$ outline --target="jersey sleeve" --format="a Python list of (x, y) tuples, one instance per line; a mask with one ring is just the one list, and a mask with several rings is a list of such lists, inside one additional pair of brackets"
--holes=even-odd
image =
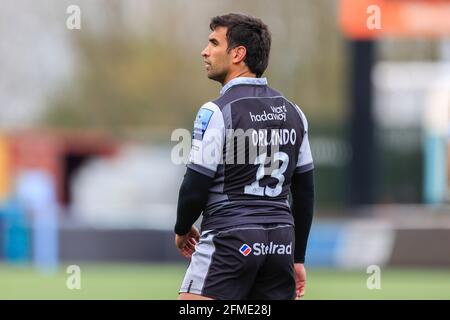
[(296, 107), (299, 112), (302, 121), (304, 126), (303, 139), (299, 151), (298, 160), (296, 166), (295, 173), (303, 173), (312, 170), (314, 167), (312, 155), (309, 142), (308, 131), (308, 125), (307, 120), (304, 114), (297, 105)]
[(209, 102), (200, 107), (195, 120), (192, 137), (192, 145), (188, 162), (187, 167), (200, 173), (214, 178), (218, 166), (222, 161), (223, 148), (225, 133), (224, 121), (221, 111), (216, 104)]

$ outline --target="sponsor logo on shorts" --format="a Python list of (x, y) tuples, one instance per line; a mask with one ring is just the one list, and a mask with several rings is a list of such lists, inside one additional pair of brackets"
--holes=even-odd
[(261, 243), (254, 243), (251, 248), (249, 245), (245, 244), (242, 245), (239, 250), (244, 256), (248, 256), (252, 251), (255, 256), (263, 255), (270, 255), (274, 254), (281, 255), (288, 255), (292, 254), (292, 242), (288, 244), (275, 244), (271, 241), (269, 244)]
[(240, 247), (239, 251), (240, 251), (242, 255), (246, 256), (250, 254), (252, 250), (250, 246), (246, 244), (244, 244)]

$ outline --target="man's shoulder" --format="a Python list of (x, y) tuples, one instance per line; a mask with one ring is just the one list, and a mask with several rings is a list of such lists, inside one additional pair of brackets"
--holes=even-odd
[(280, 92), (268, 86), (264, 86), (265, 90), (256, 93), (251, 90), (252, 86), (250, 85), (241, 85), (230, 88), (226, 91), (220, 96), (211, 102), (217, 105), (221, 109), (227, 105), (235, 101), (247, 98), (263, 98), (280, 97), (284, 97)]
[(208, 101), (203, 104), (200, 108), (201, 109), (212, 109), (214, 111), (218, 109), (219, 108), (217, 104), (216, 104), (214, 100), (210, 100), (212, 101)]
[(267, 87), (269, 91), (270, 91), (272, 95), (281, 97), (285, 97), (283, 93), (280, 91), (272, 87), (268, 86)]
[(200, 108), (205, 108), (210, 109), (213, 111), (221, 111), (229, 104), (242, 99), (261, 98), (281, 98), (285, 101), (300, 114), (303, 118), (305, 116), (300, 107), (295, 103), (289, 99), (280, 91), (268, 86), (265, 86), (266, 90), (265, 89), (263, 93), (261, 92), (257, 95), (252, 94), (245, 86), (236, 86), (228, 90), (222, 95), (213, 100), (207, 102)]
[(228, 104), (235, 100), (240, 98), (240, 96), (235, 94), (234, 90), (228, 90), (222, 95), (221, 95), (210, 102), (214, 104), (220, 109), (222, 109)]

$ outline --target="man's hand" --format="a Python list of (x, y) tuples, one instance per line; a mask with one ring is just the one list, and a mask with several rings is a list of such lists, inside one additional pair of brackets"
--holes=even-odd
[(296, 290), (296, 299), (299, 299), (304, 296), (306, 287), (306, 271), (303, 263), (295, 263), (294, 266), (295, 270)]
[(180, 235), (176, 234), (175, 239), (175, 244), (180, 253), (185, 257), (189, 259), (190, 259), (195, 250), (195, 246), (199, 240), (200, 239), (200, 235), (198, 230), (193, 224), (190, 231), (185, 235)]

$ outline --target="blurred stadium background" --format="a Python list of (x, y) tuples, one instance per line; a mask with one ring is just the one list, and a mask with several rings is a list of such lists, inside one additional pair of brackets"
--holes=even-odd
[[(178, 189), (185, 167), (171, 163), (171, 151), (177, 142), (171, 141), (171, 134), (176, 127), (190, 129), (198, 107), (218, 94), (219, 86), (205, 77), (200, 52), (206, 44), (210, 17), (227, 12), (243, 12), (259, 16), (269, 25), (274, 39), (267, 76), (270, 84), (300, 105), (309, 118), (310, 136), (316, 171), (317, 205), (307, 254), (308, 282), (307, 299), (450, 299), (450, 25), (450, 0), (401, 1), (383, 0), (248, 1), (76, 0), (3, 0), (0, 4), (0, 282), (0, 299), (175, 299), (187, 264), (174, 249), (172, 230), (175, 218)], [(66, 285), (69, 264), (81, 267), (81, 290), (69, 290)], [(66, 26), (70, 4), (81, 8), (81, 30), (69, 30)], [(371, 264), (381, 267), (381, 289), (370, 290), (366, 285)], [(371, 3), (381, 7), (381, 29), (369, 30), (365, 20), (376, 15), (376, 9), (366, 10)]]

